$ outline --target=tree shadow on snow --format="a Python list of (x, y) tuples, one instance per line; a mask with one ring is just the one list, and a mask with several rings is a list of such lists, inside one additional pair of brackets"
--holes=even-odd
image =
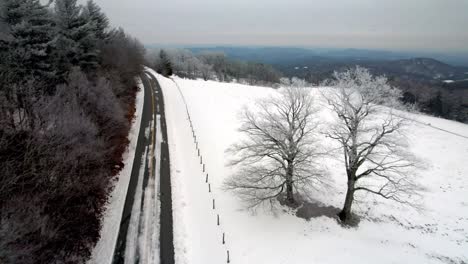
[(318, 218), (323, 216), (328, 217), (335, 220), (344, 227), (354, 227), (358, 226), (359, 222), (359, 217), (353, 214), (350, 220), (346, 223), (342, 223), (337, 216), (341, 209), (336, 207), (331, 206), (327, 206), (320, 202), (315, 200), (311, 200), (310, 198), (306, 199), (305, 198), (297, 194), (295, 195), (296, 203), (292, 205), (286, 202), (284, 195), (281, 195), (277, 197), (278, 202), (283, 206), (287, 206), (289, 208), (294, 212), (297, 217), (302, 218), (308, 221), (314, 218)]
[(335, 219), (338, 219), (337, 215), (340, 211), (340, 209), (336, 207), (323, 205), (321, 202), (309, 199), (305, 199), (301, 195), (295, 194), (295, 200), (296, 200), (295, 204), (289, 204), (286, 200), (284, 195), (277, 196), (277, 199), (280, 205), (289, 207), (289, 208), (294, 210), (297, 217), (302, 218), (308, 220), (319, 217), (324, 216)]
[(304, 219), (309, 220), (313, 218), (324, 216), (329, 217), (335, 219), (337, 219), (337, 215), (340, 211), (340, 209), (332, 206), (325, 206), (321, 205), (317, 202), (313, 202), (303, 201), (301, 206), (299, 207), (298, 208), (296, 212), (296, 216)]

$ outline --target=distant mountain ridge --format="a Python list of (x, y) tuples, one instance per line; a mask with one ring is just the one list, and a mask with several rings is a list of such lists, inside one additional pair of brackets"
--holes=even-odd
[(265, 63), (278, 65), (296, 62), (316, 60), (320, 62), (337, 60), (338, 61), (384, 61), (399, 60), (415, 58), (432, 58), (447, 64), (457, 66), (463, 66), (468, 67), (468, 53), (462, 54), (450, 53), (444, 54), (440, 53), (420, 52), (410, 52), (377, 50), (359, 49), (350, 48), (348, 49), (334, 49), (318, 48), (312, 49), (292, 47), (253, 47), (231, 46), (209, 46), (205, 47), (185, 47), (195, 53), (203, 51), (217, 51), (225, 53), (227, 56), (238, 59), (256, 61)]
[(427, 81), (436, 80), (436, 81), (450, 79), (456, 80), (468, 78), (467, 71), (468, 71), (468, 67), (463, 67), (453, 66), (431, 58), (412, 58), (408, 59), (404, 59), (391, 61), (368, 62), (358, 63), (361, 65), (370, 69), (379, 74), (384, 74), (392, 76), (398, 76), (399, 78), (416, 79), (429, 80)]

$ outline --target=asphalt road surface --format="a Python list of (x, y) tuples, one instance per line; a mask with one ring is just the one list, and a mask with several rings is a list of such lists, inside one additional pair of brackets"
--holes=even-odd
[[(155, 77), (150, 74), (145, 74), (141, 76), (143, 83), (145, 96), (142, 114), (141, 126), (137, 143), (134, 162), (132, 169), (131, 176), (119, 229), (119, 234), (114, 253), (113, 263), (117, 264), (121, 264), (125, 263), (125, 254), (129, 230), (130, 221), (132, 213), (144, 214), (141, 210), (137, 212), (132, 210), (135, 205), (135, 201), (141, 201), (140, 209), (143, 208), (145, 196), (143, 195), (148, 187), (148, 181), (149, 177), (155, 177), (156, 173), (150, 168), (155, 168), (155, 162), (160, 162), (160, 179), (159, 187), (160, 191), (159, 195), (160, 199), (160, 219), (153, 219), (160, 222), (160, 264), (174, 264), (173, 229), (172, 206), (171, 192), (170, 169), (170, 164), (167, 140), (167, 134), (164, 107), (164, 102), (161, 88)], [(158, 114), (160, 117), (162, 139), (160, 157), (154, 157), (155, 133), (149, 133), (150, 136), (145, 137), (145, 132), (149, 127), (152, 131), (156, 131), (156, 122), (151, 122), (157, 119)], [(142, 166), (144, 166), (142, 191), (137, 191), (140, 172)], [(143, 263), (138, 255), (138, 249), (137, 252), (131, 263)], [(149, 162), (142, 162), (143, 158)], [(145, 150), (148, 150), (145, 157)]]

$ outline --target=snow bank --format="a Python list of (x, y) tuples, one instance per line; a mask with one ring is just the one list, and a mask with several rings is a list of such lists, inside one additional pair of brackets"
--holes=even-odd
[[(225, 150), (239, 138), (237, 113), (244, 104), (250, 104), (256, 99), (276, 92), (274, 89), (210, 81), (175, 79), (185, 97), (197, 139), (211, 184), (211, 197), (216, 198), (216, 209), (222, 217), (222, 228), (225, 232), (232, 263), (434, 263), (468, 261), (468, 167), (466, 161), (468, 154), (468, 139), (435, 128), (442, 128), (457, 134), (468, 136), (468, 126), (457, 122), (416, 114), (412, 117), (421, 123), (413, 123), (409, 129), (411, 150), (428, 165), (420, 172), (419, 181), (426, 189), (424, 196), (425, 211), (420, 212), (370, 195), (358, 197), (362, 200), (354, 205), (353, 210), (364, 217), (358, 228), (344, 228), (333, 219), (322, 217), (307, 221), (296, 217), (292, 212), (280, 210), (274, 214), (261, 210), (253, 213), (244, 209), (244, 205), (231, 193), (222, 191), (222, 181), (233, 172), (226, 164)], [(206, 212), (211, 205), (200, 171), (200, 165), (194, 152), (192, 134), (181, 98), (176, 86), (171, 80), (158, 75), (158, 80), (163, 88), (166, 105), (174, 194), (174, 220), (176, 240), (176, 263), (219, 263), (224, 263), (225, 259), (215, 261), (210, 253), (220, 251), (218, 245), (212, 244), (213, 237), (218, 236), (218, 231), (205, 223), (214, 221)], [(313, 198), (326, 205), (341, 207), (345, 197), (346, 179), (341, 162), (330, 159), (327, 164), (336, 186), (335, 190), (312, 194)], [(332, 115), (324, 108), (320, 116), (325, 120)], [(312, 93), (318, 94), (318, 89), (312, 89)]]
[(139, 91), (136, 96), (136, 108), (135, 117), (128, 136), (129, 144), (123, 156), (124, 167), (117, 176), (117, 180), (109, 198), (109, 203), (106, 208), (103, 219), (100, 239), (92, 252), (91, 258), (88, 263), (93, 264), (101, 264), (112, 263), (115, 246), (118, 236), (121, 219), (122, 214), (130, 178), (135, 155), (135, 151), (138, 139), (141, 123), (144, 99), (144, 87), (140, 79), (138, 82)]

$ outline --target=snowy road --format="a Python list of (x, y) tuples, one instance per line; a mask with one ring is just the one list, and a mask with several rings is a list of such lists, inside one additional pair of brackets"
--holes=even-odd
[(167, 135), (167, 130), (165, 116), (164, 98), (163, 97), (161, 88), (156, 78), (150, 73), (148, 73), (151, 82), (156, 93), (156, 112), (159, 117), (160, 115), (160, 130), (162, 133), (162, 141), (160, 145), (160, 165), (161, 163), (160, 172), (160, 201), (161, 205), (160, 222), (160, 259), (162, 264), (173, 264), (174, 262), (173, 224), (172, 199), (172, 191), (170, 173), (170, 164)]
[[(113, 263), (174, 263), (174, 254), (172, 238), (172, 207), (167, 138), (162, 93), (156, 79), (150, 74), (145, 74), (142, 78), (144, 87), (145, 99), (143, 108), (140, 132), (135, 153), (135, 157), (120, 225), (119, 234), (114, 253)], [(163, 232), (159, 233), (160, 225)]]

